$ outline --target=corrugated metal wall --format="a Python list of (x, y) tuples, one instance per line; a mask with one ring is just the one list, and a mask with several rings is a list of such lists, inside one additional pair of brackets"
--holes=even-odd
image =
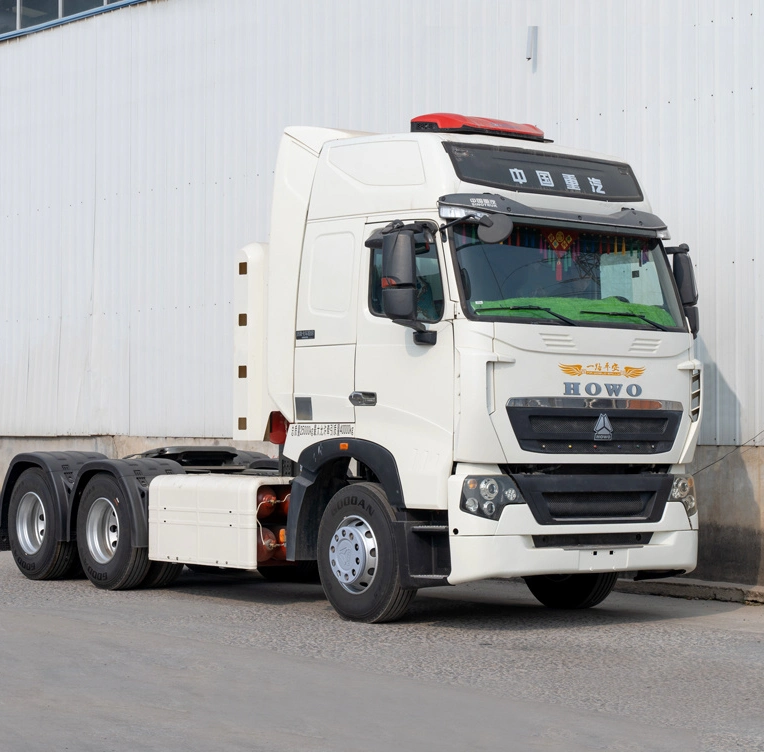
[[(279, 133), (286, 124), (309, 124), (377, 131), (405, 131), (411, 116), (433, 111), (453, 111), (536, 123), (562, 144), (615, 154), (633, 163), (657, 211), (669, 223), (676, 241), (690, 243), (699, 274), (702, 309), (700, 350), (707, 367), (704, 443), (736, 444), (764, 430), (762, 315), (762, 261), (757, 262), (756, 239), (761, 237), (761, 93), (763, 8), (756, 0), (452, 0), (358, 1), (156, 0), (0, 44), (0, 344), (0, 435), (130, 434), (210, 437), (230, 435), (233, 265), (235, 250), (249, 241), (267, 239), (271, 181)], [(526, 61), (528, 26), (539, 27), (535, 56)]]

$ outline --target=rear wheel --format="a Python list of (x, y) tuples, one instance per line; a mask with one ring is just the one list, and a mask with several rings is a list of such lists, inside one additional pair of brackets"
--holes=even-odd
[(371, 483), (357, 483), (341, 489), (331, 500), (323, 513), (318, 536), (318, 566), (322, 585), (329, 601), (342, 618), (369, 623), (389, 622), (400, 618), (405, 612), (416, 593), (416, 589), (405, 589), (401, 586), (400, 567), (400, 554), (397, 549), (393, 532), (394, 514), (380, 485)]
[(15, 483), (10, 501), (8, 523), (10, 544), (15, 563), (21, 572), (30, 579), (36, 580), (57, 579), (65, 576), (77, 566), (76, 545), (71, 541), (55, 541), (55, 516), (58, 512), (44, 472), (38, 468), (31, 468), (24, 471)]
[(566, 609), (584, 609), (598, 605), (608, 596), (615, 586), (618, 576), (616, 571), (606, 573), (590, 573), (559, 575), (545, 575), (524, 577), (525, 581), (532, 594), (544, 605), (551, 608)]
[(77, 542), (80, 558), (87, 577), (96, 587), (112, 590), (134, 588), (145, 579), (150, 565), (147, 548), (133, 546), (129, 511), (126, 506), (127, 502), (116, 480), (109, 475), (100, 474), (93, 477), (84, 488), (77, 516)]

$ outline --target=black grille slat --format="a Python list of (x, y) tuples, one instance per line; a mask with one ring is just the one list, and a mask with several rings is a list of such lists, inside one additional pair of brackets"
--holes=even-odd
[[(682, 415), (682, 410), (613, 408), (603, 407), (547, 407), (543, 406), (521, 407), (507, 404), (507, 413), (520, 446), (525, 451), (548, 454), (656, 454), (670, 451), (675, 441)], [(595, 427), (601, 415), (607, 416), (610, 430), (595, 436)]]
[[(581, 417), (530, 416), (530, 424), (534, 432), (547, 435), (577, 433), (593, 433), (593, 424), (597, 415)], [(611, 423), (614, 434), (642, 435), (647, 434), (665, 434), (668, 424), (668, 420), (664, 418), (612, 418)]]
[(611, 533), (536, 535), (532, 536), (535, 548), (570, 548), (622, 546), (641, 546), (649, 544), (652, 537), (652, 532), (641, 532), (637, 533)]
[(652, 497), (651, 493), (633, 492), (601, 492), (579, 493), (548, 493), (544, 494), (548, 509), (553, 518), (558, 519), (609, 517), (628, 517), (643, 516), (646, 505)]

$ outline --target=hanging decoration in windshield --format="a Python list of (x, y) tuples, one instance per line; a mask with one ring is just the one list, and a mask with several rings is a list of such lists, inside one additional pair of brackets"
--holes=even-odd
[(630, 167), (626, 163), (609, 162), (529, 150), (521, 150), (481, 144), (466, 144), (451, 142), (443, 142), (450, 157), (457, 175), (462, 181), (511, 190), (534, 193), (582, 197), (591, 200), (629, 202), (642, 201), (643, 195)]

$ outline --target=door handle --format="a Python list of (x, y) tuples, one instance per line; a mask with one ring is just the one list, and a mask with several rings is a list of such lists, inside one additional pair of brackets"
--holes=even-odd
[(377, 396), (375, 392), (368, 392), (354, 391), (349, 396), (349, 401), (355, 406), (375, 406), (377, 402)]

